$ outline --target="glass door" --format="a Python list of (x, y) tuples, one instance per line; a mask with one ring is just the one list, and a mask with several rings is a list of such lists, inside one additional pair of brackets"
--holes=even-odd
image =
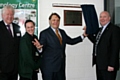
[[(115, 17), (114, 19), (116, 26), (117, 24), (120, 28), (120, 0), (115, 0), (115, 16), (114, 14)], [(116, 80), (120, 80), (120, 69), (117, 74), (117, 76)], [(119, 55), (119, 68), (120, 66), (120, 53)]]
[(120, 28), (120, 0), (115, 0), (115, 24), (119, 26)]

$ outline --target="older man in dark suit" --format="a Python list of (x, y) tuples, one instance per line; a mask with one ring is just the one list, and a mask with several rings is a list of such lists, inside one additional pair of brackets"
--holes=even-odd
[(43, 46), (43, 51), (41, 61), (41, 68), (42, 76), (43, 80), (66, 80), (65, 73), (65, 62), (66, 58), (65, 51), (66, 44), (70, 44), (72, 45), (82, 41), (84, 37), (82, 35), (82, 37), (80, 36), (76, 38), (73, 38), (73, 39), (68, 36), (65, 32), (65, 31), (59, 28), (60, 20), (60, 16), (56, 13), (52, 13), (49, 18), (50, 27), (44, 30), (40, 33), (40, 38), (39, 40), (40, 42)]
[(88, 38), (92, 41), (94, 45), (93, 52), (93, 64), (96, 64), (96, 68), (97, 80), (115, 80), (117, 71), (119, 68), (119, 57), (120, 41), (120, 28), (117, 26), (113, 25), (110, 21), (111, 18), (108, 12), (107, 11), (103, 11), (102, 13), (101, 11), (100, 18), (100, 22), (101, 26), (102, 26), (98, 32), (98, 33), (92, 35), (88, 35)]
[(12, 6), (9, 5), (5, 6), (2, 10), (2, 19), (4, 20), (0, 21), (0, 80), (17, 80), (18, 70), (18, 56), (19, 46), (19, 42), (21, 34), (20, 31), (20, 27), (17, 25), (13, 23), (12, 22), (14, 18), (14, 8)]

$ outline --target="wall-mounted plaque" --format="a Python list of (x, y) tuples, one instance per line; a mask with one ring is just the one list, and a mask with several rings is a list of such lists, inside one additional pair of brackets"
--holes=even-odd
[(64, 26), (82, 26), (82, 11), (70, 10), (64, 10)]

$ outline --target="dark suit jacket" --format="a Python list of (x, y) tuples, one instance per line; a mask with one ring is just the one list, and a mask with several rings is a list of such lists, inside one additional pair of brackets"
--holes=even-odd
[(52, 29), (51, 27), (50, 27), (46, 29), (40, 33), (40, 38), (39, 40), (40, 42), (43, 46), (43, 51), (41, 61), (41, 70), (43, 71), (47, 71), (56, 72), (60, 70), (61, 68), (65, 70), (65, 50), (66, 44), (70, 44), (72, 45), (82, 41), (81, 37), (80, 36), (76, 38), (73, 39), (68, 36), (65, 32), (64, 30), (59, 29), (60, 32), (62, 37), (62, 46), (60, 43), (56, 35)]
[[(107, 69), (109, 65), (110, 66), (114, 67), (117, 71), (119, 68), (119, 56), (120, 42), (120, 36), (119, 38), (120, 34), (120, 30), (119, 27), (116, 26), (110, 23), (108, 25), (102, 34), (102, 35), (99, 41), (97, 48), (97, 55), (95, 58), (94, 52), (93, 53), (93, 63), (94, 61), (93, 65), (95, 62), (98, 66), (98, 69)], [(88, 37), (94, 44), (94, 46), (93, 51), (94, 51), (95, 47), (96, 38), (95, 34), (93, 37), (93, 35), (89, 35)], [(94, 59), (96, 58), (96, 60)]]
[(17, 25), (13, 23), (12, 22), (13, 27), (14, 37), (11, 36), (8, 31), (3, 21), (0, 21), (0, 72), (9, 73), (10, 72), (14, 73), (18, 72), (18, 56), (19, 48), (18, 50), (19, 46), (19, 40), (21, 35), (20, 31), (20, 27)]

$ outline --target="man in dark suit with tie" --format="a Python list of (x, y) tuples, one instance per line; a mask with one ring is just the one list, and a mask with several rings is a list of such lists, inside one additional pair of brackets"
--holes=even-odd
[[(7, 5), (2, 9), (1, 13), (2, 11), (2, 19), (4, 20), (0, 21), (0, 80), (17, 80), (18, 76), (18, 58), (19, 46), (19, 42), (21, 34), (20, 31), (20, 27), (17, 25), (13, 23), (12, 22), (14, 18), (14, 8), (12, 6), (8, 5)], [(6, 26), (9, 25), (9, 28)]]
[(117, 71), (119, 68), (119, 57), (120, 41), (120, 28), (117, 26), (113, 25), (110, 21), (111, 18), (109, 13), (107, 11), (103, 11), (102, 13), (101, 11), (100, 18), (100, 23), (102, 27), (98, 32), (98, 35), (97, 33), (92, 35), (88, 35), (88, 38), (92, 41), (94, 45), (93, 52), (93, 65), (96, 64), (96, 70), (97, 80), (115, 80)]
[[(77, 43), (82, 42), (82, 41), (84, 37), (83, 35), (72, 39), (72, 38), (69, 37), (65, 32), (65, 31), (59, 28), (60, 20), (60, 16), (56, 13), (52, 13), (49, 18), (49, 21), (50, 27), (44, 30), (40, 33), (39, 42), (40, 40), (41, 45), (43, 45), (43, 50), (41, 60), (41, 68), (42, 76), (43, 80), (66, 80), (65, 71), (65, 62), (66, 58), (65, 51), (66, 44), (70, 44), (72, 45)], [(58, 32), (58, 33), (56, 32), (57, 30)]]

